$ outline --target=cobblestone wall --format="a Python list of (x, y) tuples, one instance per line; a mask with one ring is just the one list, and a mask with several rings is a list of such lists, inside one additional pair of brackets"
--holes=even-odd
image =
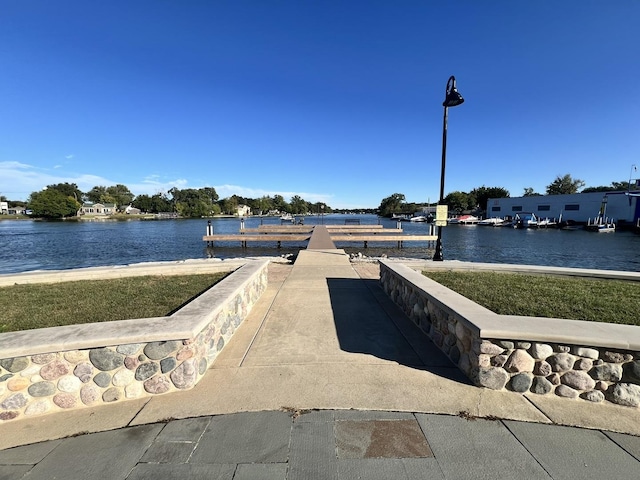
[[(0, 359), (0, 421), (113, 402), (167, 393), (191, 388), (199, 381), (215, 358), (223, 348), (267, 286), (267, 270), (266, 263), (239, 290), (236, 294), (227, 299), (213, 318), (195, 338), (179, 339), (146, 343), (130, 343), (125, 337), (122, 344), (87, 349), (31, 355), (26, 352), (24, 356)], [(215, 286), (198, 298), (215, 297), (218, 293)], [(130, 322), (145, 322), (141, 319)]]
[(382, 264), (380, 281), (385, 292), (411, 319), (476, 385), (496, 390), (506, 389), (519, 393), (531, 393), (569, 398), (580, 398), (592, 402), (608, 401), (621, 405), (638, 408), (640, 404), (640, 352), (599, 347), (546, 342), (532, 342), (525, 339), (497, 339), (481, 338), (471, 318), (466, 318), (457, 313), (454, 305), (447, 306), (387, 266)]

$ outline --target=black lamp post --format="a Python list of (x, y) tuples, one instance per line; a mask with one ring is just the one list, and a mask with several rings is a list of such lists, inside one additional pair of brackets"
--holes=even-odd
[[(448, 115), (448, 108), (457, 106), (463, 103), (464, 99), (456, 89), (456, 81), (454, 76), (451, 76), (448, 80), (446, 88), (446, 96), (443, 104), (444, 108), (443, 127), (442, 157), (441, 170), (440, 195), (438, 205), (442, 205), (444, 200), (444, 184), (445, 178), (446, 156), (447, 129)], [(442, 225), (438, 225), (437, 239), (434, 257), (433, 258), (434, 261), (443, 261), (442, 244)]]

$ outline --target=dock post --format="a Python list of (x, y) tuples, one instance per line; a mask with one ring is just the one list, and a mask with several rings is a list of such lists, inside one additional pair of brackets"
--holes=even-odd
[(240, 221), (240, 230), (243, 231), (245, 227), (244, 226), (244, 218), (241, 218)]
[[(206, 228), (207, 234), (207, 236), (209, 236), (213, 235), (213, 228), (210, 220), (208, 220), (207, 225), (207, 230)], [(213, 242), (211, 241), (207, 241), (207, 246), (212, 246)]]
[(368, 243), (365, 239), (364, 243), (364, 247), (365, 249), (368, 248)]

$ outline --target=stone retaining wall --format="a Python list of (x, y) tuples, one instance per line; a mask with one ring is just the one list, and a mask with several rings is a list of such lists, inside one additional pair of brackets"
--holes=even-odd
[[(172, 315), (164, 317), (92, 324), (0, 334), (0, 421), (150, 396), (192, 388), (201, 378), (266, 288), (268, 261), (262, 262), (249, 262)], [(55, 347), (65, 343), (73, 343), (75, 348), (61, 349)]]
[(640, 328), (626, 325), (597, 324), (592, 322), (497, 315), (405, 266), (381, 260), (380, 281), (384, 290), (440, 349), (462, 370), (475, 385), (497, 390), (505, 389), (524, 394), (528, 392), (570, 398), (580, 398), (590, 402), (610, 401), (616, 404), (638, 408), (640, 404)]

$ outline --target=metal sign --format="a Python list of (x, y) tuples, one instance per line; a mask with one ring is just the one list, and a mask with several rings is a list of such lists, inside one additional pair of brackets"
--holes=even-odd
[(438, 226), (446, 226), (447, 222), (448, 212), (448, 206), (446, 205), (437, 205), (436, 208), (436, 214), (435, 225)]

